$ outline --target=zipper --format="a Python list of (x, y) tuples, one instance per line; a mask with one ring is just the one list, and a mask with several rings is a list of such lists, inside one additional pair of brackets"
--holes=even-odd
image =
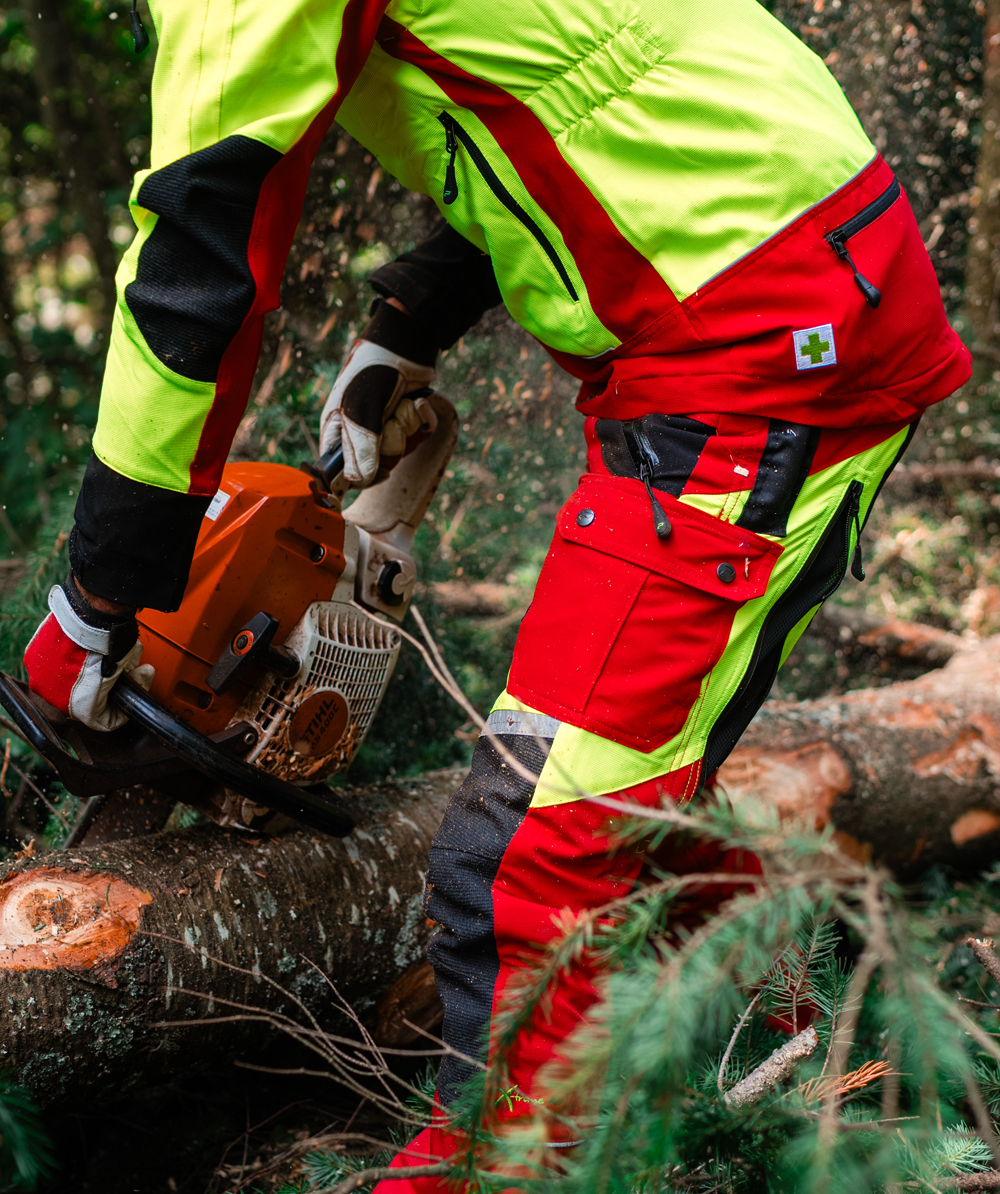
[(458, 198), (458, 186), (455, 168), (455, 163), (460, 141), (464, 145), (473, 163), (489, 188), (504, 206), (530, 233), (552, 263), (572, 300), (578, 302), (579, 296), (566, 269), (554, 247), (539, 226), (506, 188), (478, 146), (467, 132), (450, 113), (442, 111), (437, 118), (446, 131), (446, 150), (449, 156), (446, 172), (443, 199), (445, 205), (451, 205)]
[(846, 241), (871, 224), (891, 207), (900, 194), (900, 183), (895, 178), (886, 191), (845, 223), (825, 234), (825, 239), (840, 259), (845, 261), (852, 269), (855, 282), (868, 303), (874, 309), (879, 306), (881, 299), (881, 291), (861, 274), (853, 260), (846, 246)]
[(654, 454), (651, 450), (640, 427), (634, 427), (632, 423), (641, 423), (641, 420), (623, 422), (622, 426), (630, 453), (638, 466), (639, 478), (645, 486), (653, 517), (654, 530), (658, 538), (665, 539), (672, 534), (672, 525), (661, 504), (655, 495), (652, 487)]
[(847, 546), (849, 550), (850, 538), (850, 527), (852, 521), (856, 532), (855, 545), (851, 565), (851, 572), (855, 579), (860, 582), (866, 580), (866, 574), (864, 569), (861, 544), (860, 504), (864, 486), (861, 481), (853, 481), (849, 489), (849, 517), (847, 531)]

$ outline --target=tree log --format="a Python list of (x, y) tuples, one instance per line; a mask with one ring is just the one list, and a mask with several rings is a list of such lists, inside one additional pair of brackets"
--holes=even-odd
[(23, 853), (0, 868), (0, 1066), (27, 1086), (43, 1105), (78, 1104), (82, 1097), (146, 1086), (207, 1061), (217, 1062), (234, 1056), (263, 1035), (260, 1022), (162, 1028), (158, 1024), (227, 1014), (222, 999), (300, 1016), (288, 995), (265, 980), (271, 978), (328, 1021), (334, 999), (326, 975), (356, 1010), (374, 1026), (378, 999), (423, 957), (428, 931), (421, 901), (429, 844), (463, 772), (452, 770), (348, 793), (359, 827), (342, 841), (305, 829), (266, 839), (207, 826), (41, 855)]
[(854, 857), (882, 861), (904, 879), (935, 863), (980, 865), (1000, 856), (1000, 635), (954, 655), (944, 667), (911, 681), (796, 704), (771, 702), (763, 708), (718, 774), (721, 787), (738, 799), (754, 795), (776, 805), (784, 819), (802, 818), (820, 828), (832, 823), (841, 846)]
[[(226, 1014), (224, 999), (270, 1011), (296, 1011), (288, 995), (265, 980), (271, 978), (327, 1019), (335, 1002), (324, 975), (391, 1045), (417, 1039), (407, 1021), (431, 1027), (437, 1003), (423, 953), (428, 929), (421, 905), (428, 846), (462, 772), (448, 771), (349, 793), (360, 827), (343, 842), (303, 829), (266, 839), (207, 826), (12, 860), (0, 866), (0, 995), (8, 1012), (0, 1023), (0, 1067), (12, 1072), (46, 1105), (77, 1102), (85, 1095), (150, 1084), (205, 1061), (218, 1062), (261, 1043), (260, 1022), (164, 1027), (160, 1024)], [(834, 828), (840, 845), (854, 857), (882, 859), (905, 878), (935, 861), (976, 865), (1000, 855), (1000, 637), (958, 651), (943, 668), (909, 682), (809, 702), (766, 705), (718, 775), (723, 788), (739, 800), (755, 795), (777, 806), (781, 817)]]

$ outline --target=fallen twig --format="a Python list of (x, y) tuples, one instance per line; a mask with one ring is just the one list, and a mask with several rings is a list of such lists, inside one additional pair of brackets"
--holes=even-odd
[(6, 788), (6, 776), (10, 764), (11, 746), (11, 739), (8, 737), (6, 741), (3, 764), (0, 770), (0, 790), (5, 798), (12, 798), (12, 793)]
[(350, 1194), (366, 1184), (389, 1180), (399, 1180), (443, 1176), (453, 1170), (451, 1165), (444, 1163), (395, 1169), (385, 1168), (372, 1168), (358, 1171), (336, 1185), (322, 1189), (316, 1194)]
[(811, 1025), (774, 1052), (745, 1078), (724, 1095), (725, 1102), (732, 1107), (746, 1106), (754, 1103), (789, 1077), (797, 1064), (814, 1053), (819, 1043), (815, 1028)]
[(723, 1091), (725, 1072), (735, 1044), (744, 1025), (752, 1013), (754, 1008), (764, 992), (758, 992), (739, 1019), (732, 1034), (720, 1063), (717, 1081), (717, 1087), (720, 1093)]

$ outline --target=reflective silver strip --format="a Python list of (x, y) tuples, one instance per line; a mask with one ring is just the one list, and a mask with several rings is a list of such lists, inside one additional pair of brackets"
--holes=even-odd
[(489, 731), (499, 735), (538, 737), (550, 740), (554, 738), (561, 724), (559, 720), (542, 714), (512, 710), (495, 710), (489, 716), (486, 724)]
[(54, 585), (48, 594), (48, 606), (66, 636), (83, 649), (106, 655), (110, 652), (111, 631), (89, 626), (72, 608), (62, 585)]

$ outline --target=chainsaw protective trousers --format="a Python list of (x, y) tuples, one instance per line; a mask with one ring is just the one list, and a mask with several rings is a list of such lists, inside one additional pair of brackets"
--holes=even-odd
[[(724, 761), (772, 687), (778, 669), (820, 605), (851, 571), (862, 576), (858, 538), (877, 492), (913, 434), (909, 426), (823, 432), (777, 420), (700, 416), (693, 418), (650, 417), (627, 424), (588, 420), (589, 471), (558, 517), (556, 534), (518, 638), (508, 684), (487, 722), (501, 744), (538, 779), (532, 782), (511, 768), (485, 734), (478, 741), (470, 774), (450, 805), (431, 850), (427, 910), (440, 927), (428, 949), (445, 1009), (443, 1037), (450, 1046), (469, 1057), (487, 1060), (491, 1026), (505, 1006), (505, 993), (560, 930), (560, 918), (600, 906), (631, 891), (643, 865), (642, 847), (616, 847), (612, 800), (654, 807), (662, 801), (690, 802)], [(559, 976), (544, 1007), (520, 1034), (506, 1061), (512, 1084), (497, 1119), (529, 1114), (547, 1097), (545, 1066), (559, 1059), (560, 1044), (582, 1023), (597, 994), (593, 967), (584, 963)], [(734, 872), (734, 886), (706, 890), (679, 913), (690, 926), (735, 890), (741, 874), (760, 872), (755, 857), (697, 842), (656, 863), (670, 872)], [(439, 1123), (419, 1137), (397, 1163), (412, 1166), (453, 1151), (456, 1143)], [(667, 539), (656, 537), (647, 489), (635, 476), (639, 447), (656, 460), (651, 486), (673, 528)], [(473, 1070), (450, 1055), (442, 1064), (437, 1093), (445, 1112)], [(439, 1190), (436, 1178), (386, 1183), (395, 1194)]]

